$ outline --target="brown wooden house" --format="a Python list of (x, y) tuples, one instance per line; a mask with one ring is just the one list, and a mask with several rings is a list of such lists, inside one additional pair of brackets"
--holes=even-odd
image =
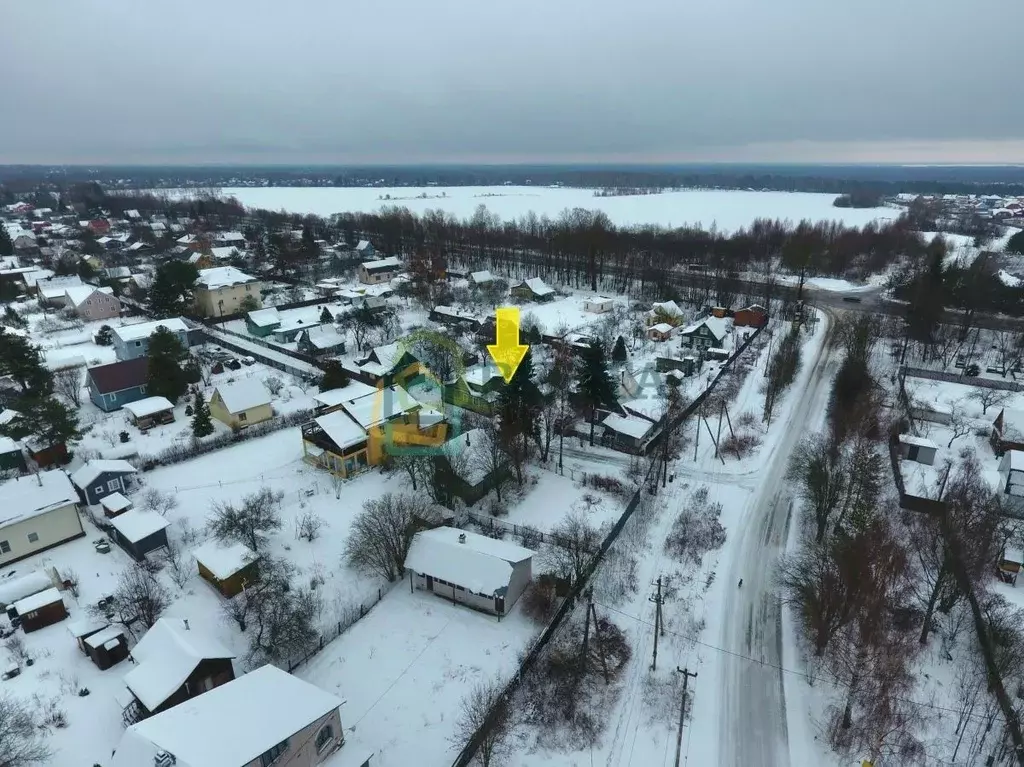
[(79, 649), (92, 660), (99, 669), (105, 670), (128, 657), (128, 646), (123, 627), (109, 625), (106, 621), (85, 618), (68, 624), (68, 630), (76, 640)]
[(127, 725), (160, 712), (233, 680), (235, 676), (232, 661), (235, 655), (201, 627), (196, 627), (188, 620), (161, 617), (132, 650), (129, 657), (137, 666), (125, 676), (124, 681), (134, 700), (124, 711), (123, 719)]
[(1001, 456), (1008, 450), (1024, 450), (1024, 411), (1010, 408), (1002, 408), (993, 423), (990, 436), (990, 442), (997, 455)]
[(197, 548), (194, 552), (199, 575), (213, 586), (224, 598), (232, 598), (258, 579), (259, 575), (257, 556), (252, 550), (240, 543), (224, 544), (212, 540)]
[(51, 588), (20, 600), (13, 605), (13, 609), (21, 620), (21, 625), (24, 631), (28, 633), (44, 628), (67, 618), (68, 614), (60, 592), (55, 588)]

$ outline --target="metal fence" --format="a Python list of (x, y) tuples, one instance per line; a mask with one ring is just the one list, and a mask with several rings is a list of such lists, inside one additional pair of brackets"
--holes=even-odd
[(913, 367), (902, 366), (899, 371), (900, 376), (909, 376), (946, 382), (957, 383), (972, 386), (1018, 392), (1024, 391), (1024, 384), (1012, 381), (1003, 381), (985, 378), (978, 376), (969, 377), (964, 375)]
[[(248, 348), (219, 336), (212, 335), (206, 328), (198, 331), (201, 336), (200, 341), (224, 347), (238, 354), (245, 356), (251, 356), (268, 366), (293, 376), (301, 380), (308, 380), (315, 374), (311, 371), (293, 366), (273, 357), (261, 353), (256, 349)], [(301, 358), (300, 361), (312, 365), (316, 364)], [(219, 329), (215, 332), (227, 334), (231, 331), (223, 331)], [(283, 350), (271, 347), (276, 352), (286, 353)], [(254, 339), (246, 338), (247, 343)], [(285, 356), (295, 356), (287, 354)]]
[(551, 532), (544, 532), (532, 526), (511, 523), (494, 517), (466, 511), (463, 515), (465, 519), (474, 523), (491, 537), (498, 537), (506, 533), (510, 533), (521, 540), (526, 548), (530, 548), (538, 543), (547, 543), (569, 549), (575, 548), (577, 544)]
[(391, 586), (386, 589), (379, 588), (376, 597), (369, 600), (348, 608), (342, 618), (330, 626), (328, 631), (320, 634), (316, 643), (305, 653), (287, 662), (287, 669), (290, 673), (323, 650), (325, 646), (337, 638), (345, 631), (369, 613), (371, 609), (380, 602)]

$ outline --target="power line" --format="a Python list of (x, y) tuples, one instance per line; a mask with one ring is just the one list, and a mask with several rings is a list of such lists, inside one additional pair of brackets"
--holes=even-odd
[[(803, 678), (812, 683), (817, 682), (830, 682), (828, 677), (817, 677), (802, 671), (795, 670), (705, 642), (683, 633), (666, 629), (666, 632), (720, 653), (744, 660), (788, 674)], [(897, 697), (893, 699), (909, 704), (974, 719), (987, 720), (987, 717), (976, 714), (964, 714), (956, 709), (906, 698)], [(654, 624), (639, 617), (600, 603), (594, 603), (605, 609), (645, 625), (654, 627)]]

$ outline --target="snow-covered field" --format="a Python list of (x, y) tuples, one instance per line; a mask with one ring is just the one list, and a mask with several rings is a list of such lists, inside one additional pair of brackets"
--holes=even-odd
[(223, 188), (221, 194), (236, 197), (244, 206), (326, 216), (342, 212), (374, 212), (385, 206), (402, 206), (417, 214), (430, 210), (442, 210), (461, 218), (470, 218), (480, 204), (504, 220), (516, 219), (532, 212), (539, 216), (557, 217), (563, 210), (577, 208), (604, 211), (617, 226), (655, 224), (669, 227), (700, 224), (729, 232), (748, 225), (756, 218), (791, 220), (834, 220), (858, 227), (872, 220), (897, 218), (900, 212), (894, 208), (853, 209), (833, 207), (836, 195), (807, 193), (704, 190), (671, 191), (658, 194), (596, 198), (592, 189), (496, 186), (492, 187), (358, 188), (323, 187), (311, 188), (265, 187), (261, 188)]

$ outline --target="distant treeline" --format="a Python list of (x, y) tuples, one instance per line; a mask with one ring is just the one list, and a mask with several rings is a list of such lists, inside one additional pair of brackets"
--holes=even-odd
[(558, 184), (573, 187), (611, 189), (700, 188), (814, 192), (840, 194), (859, 192), (888, 196), (903, 192), (930, 194), (984, 194), (1024, 195), (1024, 166), (973, 167), (951, 166), (678, 165), (652, 166), (623, 166), (517, 165), (513, 166), (280, 166), (268, 167), (246, 166), (191, 167), (179, 166), (130, 167), (36, 166), (0, 166), (0, 200), (41, 188), (56, 191), (74, 183), (97, 182), (108, 188), (162, 188), (240, 186), (359, 186), (400, 187), (407, 186), (528, 185), (543, 186)]

